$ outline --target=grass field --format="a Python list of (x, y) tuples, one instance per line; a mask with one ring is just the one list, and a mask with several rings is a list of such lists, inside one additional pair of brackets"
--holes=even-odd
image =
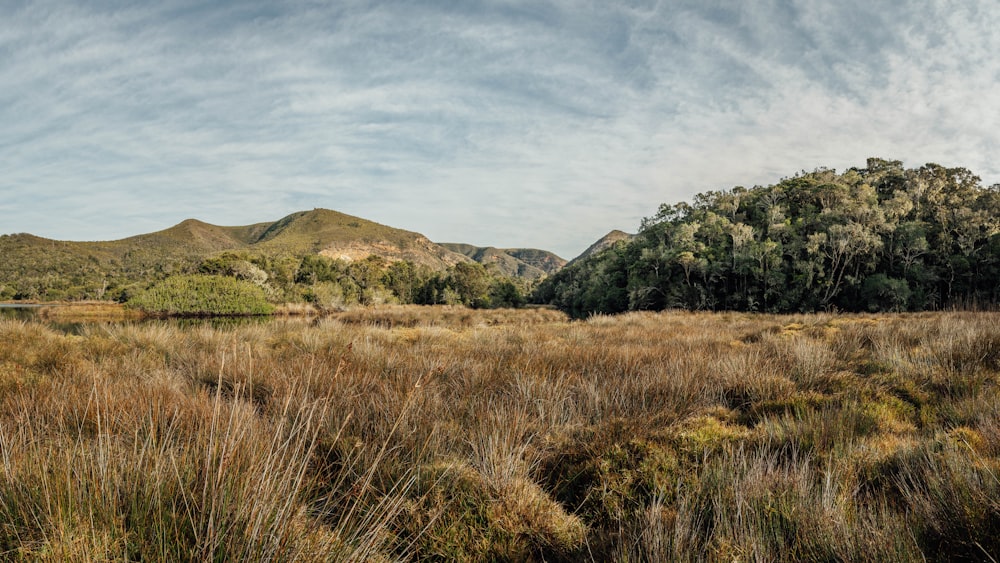
[(32, 322), (0, 320), (0, 559), (61, 561), (318, 560), (916, 561), (1000, 560), (1000, 314), (954, 313), (885, 316), (694, 314), (632, 314), (573, 322), (549, 310), (499, 311), (400, 307), (351, 312), (321, 319), (283, 319), (222, 329), (161, 324), (95, 324), (68, 336)]

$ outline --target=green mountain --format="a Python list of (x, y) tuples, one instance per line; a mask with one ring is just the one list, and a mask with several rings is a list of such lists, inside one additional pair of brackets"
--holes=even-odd
[(111, 241), (82, 242), (50, 240), (29, 234), (1, 235), (0, 243), (0, 299), (121, 298), (134, 289), (172, 274), (192, 273), (205, 270), (207, 260), (213, 260), (212, 268), (235, 269), (247, 277), (255, 267), (267, 270), (273, 282), (287, 288), (297, 283), (303, 262), (295, 259), (312, 256), (355, 265), (374, 255), (381, 259), (383, 266), (396, 263), (408, 263), (424, 272), (443, 272), (459, 264), (494, 264), (497, 274), (530, 280), (544, 277), (558, 271), (567, 262), (554, 254), (542, 250), (482, 248), (464, 244), (437, 244), (418, 233), (395, 228), (327, 209), (314, 209), (291, 214), (276, 221), (243, 226), (217, 226), (191, 218), (164, 230)]
[(82, 242), (52, 240), (28, 234), (2, 235), (0, 242), (0, 298), (57, 298), (85, 293), (87, 297), (102, 298), (109, 287), (119, 287), (191, 268), (207, 256), (223, 251), (247, 248), (268, 225), (262, 224), (239, 227), (221, 227), (194, 220), (188, 220), (162, 231), (112, 241)]
[(274, 260), (284, 256), (319, 255), (352, 262), (376, 255), (388, 262), (408, 261), (418, 266), (440, 271), (459, 263), (471, 263), (470, 259), (434, 243), (418, 233), (397, 229), (324, 208), (290, 214), (276, 222), (230, 227), (213, 225), (191, 218), (165, 230), (112, 241), (82, 242), (52, 240), (28, 234), (0, 235), (0, 299), (56, 299), (64, 297), (105, 298), (108, 290), (139, 284), (171, 274), (195, 271), (205, 259), (227, 252), (235, 252)]
[(536, 249), (501, 249), (493, 247), (479, 247), (467, 244), (457, 243), (440, 243), (441, 246), (455, 253), (460, 254), (486, 266), (492, 265), (497, 271), (506, 276), (530, 279), (539, 279), (557, 271), (567, 264), (565, 260), (550, 252)]

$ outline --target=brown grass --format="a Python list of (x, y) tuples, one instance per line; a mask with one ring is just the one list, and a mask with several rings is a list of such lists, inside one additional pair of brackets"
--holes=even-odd
[(905, 560), (988, 559), (1000, 551), (1000, 335), (1000, 314), (961, 313), (878, 316), (640, 313), (570, 322), (554, 311), (475, 311), (459, 308), (400, 307), (349, 311), (310, 320), (287, 319), (223, 328), (153, 324), (93, 325), (78, 335), (63, 335), (34, 322), (0, 321), (0, 554), (14, 559), (485, 560)]
[(120, 303), (101, 301), (74, 301), (72, 302), (48, 303), (38, 309), (38, 314), (41, 318), (55, 322), (79, 323), (84, 322), (117, 322), (142, 319), (145, 315), (141, 311), (127, 309)]

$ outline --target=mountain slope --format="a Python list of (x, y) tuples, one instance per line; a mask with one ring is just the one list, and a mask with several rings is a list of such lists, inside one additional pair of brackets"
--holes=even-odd
[(594, 243), (578, 256), (569, 262), (571, 264), (584, 259), (614, 245), (620, 241), (627, 241), (632, 239), (636, 236), (619, 230), (613, 230)]
[(1, 235), (0, 241), (0, 298), (36, 298), (57, 299), (63, 296), (103, 297), (106, 288), (125, 288), (173, 273), (195, 271), (205, 259), (229, 251), (274, 258), (315, 254), (348, 261), (363, 260), (374, 253), (389, 262), (406, 261), (438, 270), (473, 259), (435, 244), (419, 233), (394, 228), (331, 210), (316, 209), (292, 214), (273, 222), (231, 227), (214, 225), (191, 218), (164, 230), (111, 241), (83, 242), (51, 240), (28, 234)]
[(535, 279), (541, 278), (555, 272), (565, 265), (566, 261), (556, 255), (546, 251), (534, 249), (501, 249), (493, 247), (478, 247), (473, 245), (458, 243), (439, 243), (444, 247), (451, 251), (465, 256), (484, 265), (493, 265), (501, 273), (508, 276)]
[(390, 261), (406, 260), (440, 269), (469, 259), (433, 243), (418, 233), (397, 229), (331, 210), (315, 209), (291, 214), (275, 222), (232, 227), (218, 226), (190, 218), (164, 230), (113, 241), (80, 242), (51, 240), (28, 234), (7, 235), (0, 237), (0, 251), (8, 262), (38, 262), (33, 269), (50, 271), (57, 265), (80, 259), (98, 263), (153, 262), (202, 257), (223, 251), (248, 250), (269, 255), (288, 254), (296, 255), (317, 254), (349, 260), (363, 259), (374, 253)]
[(116, 255), (139, 248), (146, 249), (163, 256), (202, 254), (244, 248), (253, 243), (271, 223), (263, 223), (246, 226), (228, 227), (214, 225), (193, 219), (188, 219), (168, 229), (152, 233), (139, 235), (116, 241), (88, 243), (75, 243), (103, 249)]
[(253, 245), (254, 249), (271, 253), (283, 252), (293, 254), (317, 254), (351, 261), (363, 259), (374, 253), (390, 261), (405, 260), (439, 269), (461, 262), (469, 262), (467, 258), (431, 242), (421, 234), (394, 228), (327, 209), (315, 209), (311, 211), (294, 213), (272, 224), (262, 232)]
[(515, 258), (548, 274), (556, 272), (567, 264), (566, 260), (551, 252), (539, 249), (525, 248), (519, 248), (517, 249), (504, 249), (505, 252)]
[[(28, 234), (4, 235), (0, 239), (0, 295), (28, 297), (46, 295), (53, 299), (59, 297), (61, 292), (71, 295), (79, 294), (81, 287), (123, 286), (178, 271), (193, 269), (204, 258), (223, 251), (245, 249), (270, 224), (259, 224), (240, 227), (221, 227), (190, 219), (164, 230), (111, 241), (81, 242), (52, 240)], [(103, 298), (103, 289), (86, 293), (92, 297)]]

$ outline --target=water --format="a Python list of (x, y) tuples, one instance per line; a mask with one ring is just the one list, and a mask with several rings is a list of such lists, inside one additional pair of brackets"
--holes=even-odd
[(261, 324), (273, 321), (275, 317), (264, 316), (244, 317), (207, 317), (203, 318), (135, 319), (118, 321), (100, 320), (69, 321), (65, 320), (48, 320), (41, 318), (38, 314), (39, 308), (54, 306), (49, 305), (8, 303), (0, 303), (0, 320), (9, 319), (38, 322), (45, 325), (54, 330), (67, 334), (80, 334), (85, 326), (106, 325), (141, 324), (162, 324), (185, 328), (189, 327), (208, 326), (217, 329), (224, 329), (253, 324)]
[(37, 311), (42, 305), (32, 304), (0, 303), (0, 319), (34, 320), (37, 316)]

